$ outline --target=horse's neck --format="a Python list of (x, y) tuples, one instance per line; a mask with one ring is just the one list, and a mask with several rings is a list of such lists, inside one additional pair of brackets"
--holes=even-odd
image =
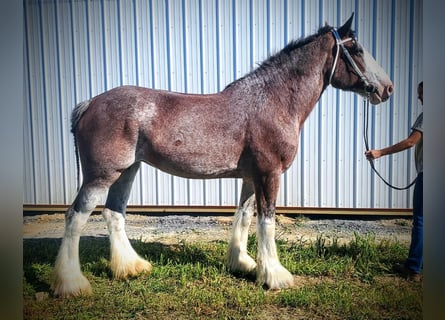
[[(310, 88), (301, 89), (299, 90), (304, 91), (300, 94), (297, 93), (297, 98), (295, 99), (295, 103), (289, 106), (290, 113), (297, 117), (298, 117), (300, 125), (302, 125), (315, 107), (326, 87), (323, 83), (323, 79), (319, 80), (320, 79), (312, 79), (307, 82), (314, 81), (320, 81), (317, 85)], [(305, 81), (302, 81), (304, 88)]]
[(294, 117), (297, 117), (300, 125), (302, 125), (316, 105), (322, 94), (327, 87), (324, 80), (324, 66), (326, 58), (322, 58), (323, 61), (318, 60), (311, 69), (311, 72), (303, 75), (293, 81), (293, 90), (289, 90), (288, 94), (291, 95), (290, 103), (286, 106), (289, 110), (289, 114)]
[[(270, 106), (275, 106), (283, 109), (288, 112), (291, 117), (298, 120), (300, 127), (314, 108), (321, 95), (326, 87), (325, 81), (326, 65), (329, 55), (328, 53), (321, 50), (321, 43), (317, 47), (315, 43), (315, 47), (300, 48), (295, 61), (298, 64), (295, 70), (287, 69), (284, 66), (274, 65), (263, 67), (254, 71), (248, 75), (230, 84), (222, 93), (231, 97), (229, 101), (236, 101), (239, 106), (239, 101), (248, 99), (245, 108), (254, 107), (258, 110), (264, 109), (270, 112)], [(303, 51), (308, 49), (308, 53)]]

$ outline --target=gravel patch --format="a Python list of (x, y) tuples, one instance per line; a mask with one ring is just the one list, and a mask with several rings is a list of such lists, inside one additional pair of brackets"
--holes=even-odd
[[(378, 240), (386, 239), (409, 243), (412, 223), (410, 218), (338, 218), (332, 219), (315, 216), (309, 217), (277, 215), (276, 238), (291, 241), (313, 241), (322, 235), (328, 239), (335, 239), (340, 242), (347, 242), (354, 238), (355, 234), (363, 236), (372, 235)], [(151, 215), (128, 213), (126, 220), (126, 231), (129, 239), (137, 239), (147, 242), (159, 242), (167, 244), (172, 244), (184, 241), (192, 242), (199, 241), (214, 241), (219, 240), (228, 241), (230, 237), (232, 216), (176, 215)], [(23, 239), (42, 238), (62, 238), (64, 230), (64, 213), (59, 213), (23, 216)], [(108, 232), (105, 222), (100, 214), (92, 214), (82, 235), (98, 237), (108, 237)], [(254, 233), (256, 229), (256, 220), (254, 218), (249, 232)]]

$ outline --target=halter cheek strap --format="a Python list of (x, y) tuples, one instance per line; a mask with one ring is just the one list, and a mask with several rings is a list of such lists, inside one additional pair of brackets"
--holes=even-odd
[(336, 44), (337, 48), (333, 66), (329, 79), (329, 85), (331, 84), (332, 78), (335, 72), (338, 60), (340, 48), (341, 47), (349, 63), (350, 63), (354, 70), (360, 78), (365, 84), (367, 88), (370, 84), (366, 78), (358, 67), (355, 62), (352, 58), (344, 44), (345, 43), (353, 40), (353, 38), (347, 38), (343, 40), (340, 37), (336, 29), (334, 27), (331, 31), (333, 34), (336, 41)]

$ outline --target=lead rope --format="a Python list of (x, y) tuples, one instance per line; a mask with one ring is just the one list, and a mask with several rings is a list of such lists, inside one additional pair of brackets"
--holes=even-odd
[[(369, 114), (369, 95), (368, 98), (364, 100), (364, 130), (363, 134), (366, 151), (370, 150), (369, 146), (368, 137)], [(406, 190), (413, 186), (415, 183), (417, 178), (414, 179), (408, 186), (404, 187), (398, 187), (393, 185), (386, 181), (376, 169), (374, 163), (375, 162), (372, 159), (368, 160), (371, 167), (371, 168), (380, 179), (388, 186), (396, 190)]]

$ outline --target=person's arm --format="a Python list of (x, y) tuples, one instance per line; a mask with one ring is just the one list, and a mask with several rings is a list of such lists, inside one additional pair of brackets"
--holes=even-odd
[(413, 130), (409, 136), (409, 137), (395, 144), (385, 148), (381, 149), (369, 150), (365, 152), (366, 157), (368, 160), (372, 160), (377, 159), (383, 156), (399, 152), (408, 149), (412, 147), (420, 140), (422, 136), (422, 132), (417, 130)]

